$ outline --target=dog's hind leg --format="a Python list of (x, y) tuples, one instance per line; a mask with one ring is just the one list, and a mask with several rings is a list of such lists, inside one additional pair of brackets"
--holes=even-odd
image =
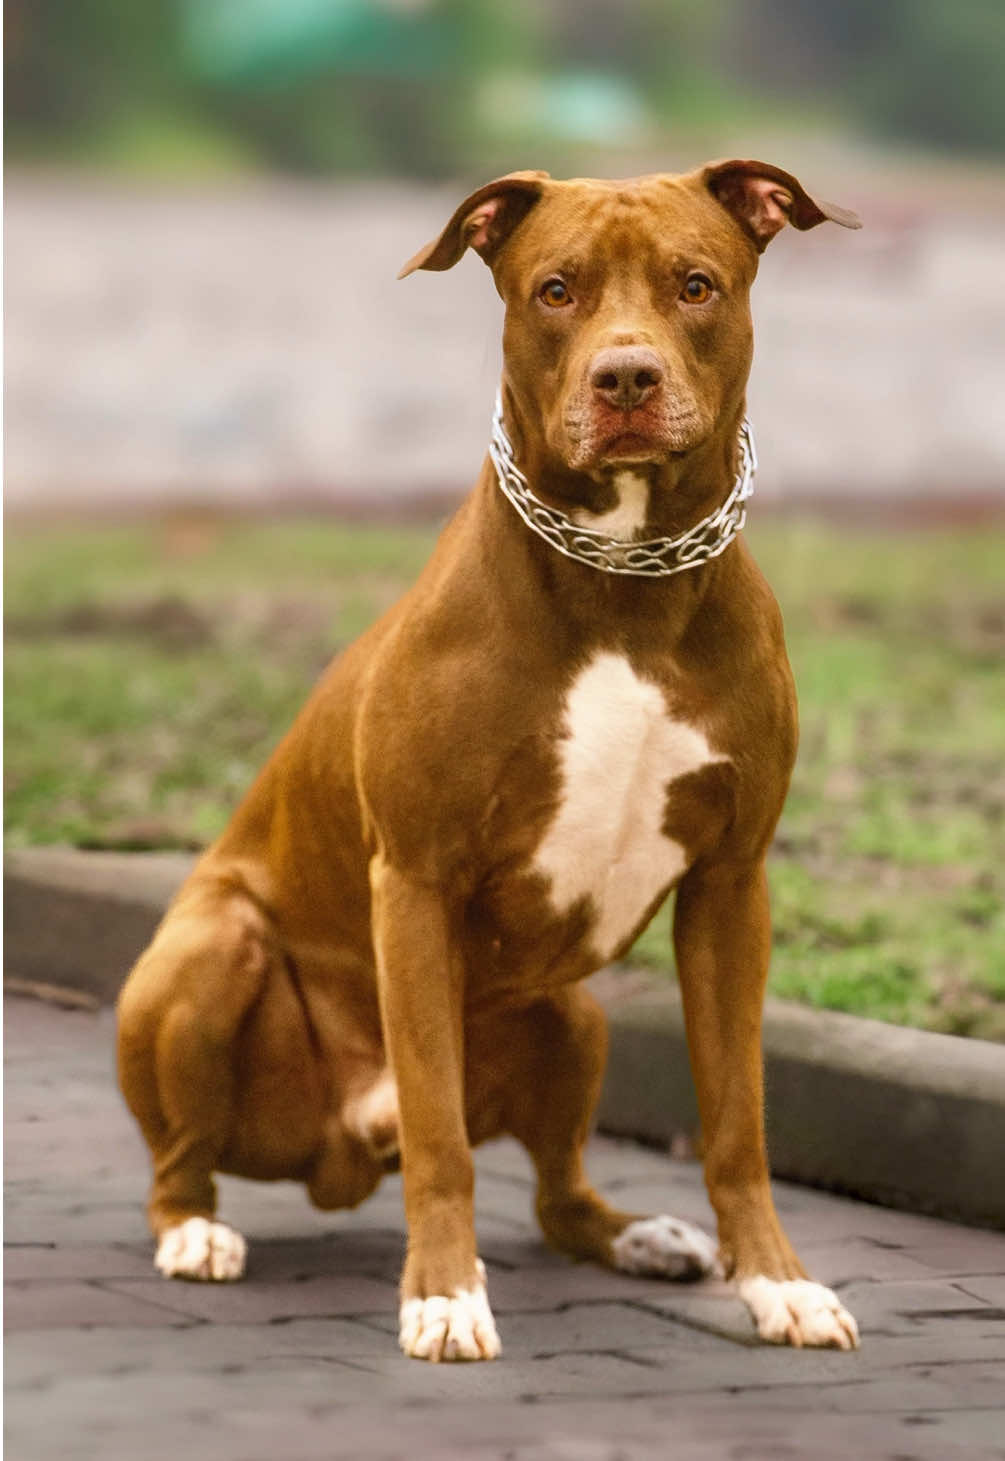
[(626, 1272), (676, 1278), (697, 1278), (715, 1270), (716, 1244), (694, 1225), (665, 1215), (647, 1217), (630, 1214), (611, 1207), (589, 1184), (582, 1157), (601, 1088), (607, 1053), (606, 1019), (597, 1001), (584, 989), (573, 986), (523, 1011), (521, 1035), (510, 1044), (521, 1051), (519, 1068), (508, 1074), (507, 1128), (528, 1148), (539, 1178), (535, 1212), (549, 1244), (578, 1258), (593, 1260)]
[(247, 1246), (239, 1233), (215, 1219), (216, 1193), (213, 1173), (229, 1140), (234, 1121), (235, 1083), (232, 1047), (242, 1023), (260, 993), (276, 949), (268, 919), (237, 878), (196, 874), (183, 889), (126, 982), (118, 1005), (118, 1063), (121, 1088), (152, 1152), (154, 1175), (148, 1207), (149, 1224), (158, 1242), (156, 1266), (166, 1276), (221, 1280), (241, 1277)]
[(325, 1122), (322, 1142), (306, 1178), (308, 1194), (313, 1204), (323, 1210), (355, 1207), (371, 1194), (385, 1173), (399, 1166), (399, 1122), (396, 1083), (386, 1067), (374, 1073), (362, 1073), (339, 1110), (329, 1114)]

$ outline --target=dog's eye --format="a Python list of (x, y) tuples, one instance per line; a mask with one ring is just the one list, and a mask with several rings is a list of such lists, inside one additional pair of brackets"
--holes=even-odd
[(572, 303), (571, 297), (564, 283), (559, 278), (551, 278), (544, 283), (539, 292), (539, 296), (544, 303), (550, 307), (559, 308)]
[(686, 282), (681, 297), (686, 303), (699, 304), (706, 302), (710, 297), (713, 291), (711, 281), (705, 276), (701, 274), (692, 274)]

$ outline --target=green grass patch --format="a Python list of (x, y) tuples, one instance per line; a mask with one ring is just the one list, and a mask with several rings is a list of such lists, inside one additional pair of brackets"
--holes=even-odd
[(416, 577), (436, 535), (431, 530), (345, 529), (299, 521), (247, 524), (197, 517), (160, 523), (49, 532), (13, 529), (8, 536), (6, 579), (6, 839), (8, 846), (63, 841), (94, 847), (199, 847), (221, 831), (237, 802), (336, 650), (356, 637)]
[[(1005, 1040), (1005, 916), (1001, 876), (1005, 847), (1005, 539), (989, 530), (893, 535), (770, 521), (751, 530), (751, 543), (782, 604), (800, 696), (802, 749), (771, 862), (775, 937), (771, 990), (784, 998), (926, 1027)], [(433, 530), (371, 528), (316, 521), (243, 522), (192, 514), (163, 522), (50, 530), (14, 525), (7, 534), (6, 831), (8, 846), (60, 841), (100, 847), (201, 846), (218, 832), (329, 659), (402, 593), (427, 559)], [(638, 960), (669, 969), (668, 921), (661, 915), (636, 946)]]

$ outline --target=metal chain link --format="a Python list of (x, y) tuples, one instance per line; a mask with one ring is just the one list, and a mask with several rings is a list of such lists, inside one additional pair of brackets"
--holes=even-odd
[(494, 464), (500, 488), (526, 524), (563, 555), (607, 573), (652, 577), (669, 576), (697, 566), (721, 554), (743, 527), (747, 518), (745, 504), (753, 494), (753, 477), (758, 467), (751, 422), (745, 418), (739, 432), (740, 467), (732, 490), (721, 506), (684, 534), (632, 543), (577, 525), (559, 509), (547, 505), (535, 496), (517, 465), (503, 422), (501, 391), (496, 396), (489, 453)]

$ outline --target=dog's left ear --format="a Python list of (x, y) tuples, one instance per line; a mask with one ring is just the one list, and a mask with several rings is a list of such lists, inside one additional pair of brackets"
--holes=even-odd
[(539, 199), (549, 174), (545, 172), (526, 171), (513, 173), (487, 184), (472, 193), (457, 209), (438, 238), (427, 245), (406, 263), (398, 275), (399, 280), (419, 269), (443, 271), (457, 263), (468, 247), (473, 247), (488, 264), (492, 264), (499, 249), (512, 231)]
[(807, 230), (827, 220), (855, 230), (862, 226), (859, 218), (851, 211), (811, 197), (794, 176), (772, 165), (758, 161), (733, 159), (708, 164), (700, 173), (700, 179), (717, 200), (730, 212), (761, 252), (787, 222), (800, 230)]

